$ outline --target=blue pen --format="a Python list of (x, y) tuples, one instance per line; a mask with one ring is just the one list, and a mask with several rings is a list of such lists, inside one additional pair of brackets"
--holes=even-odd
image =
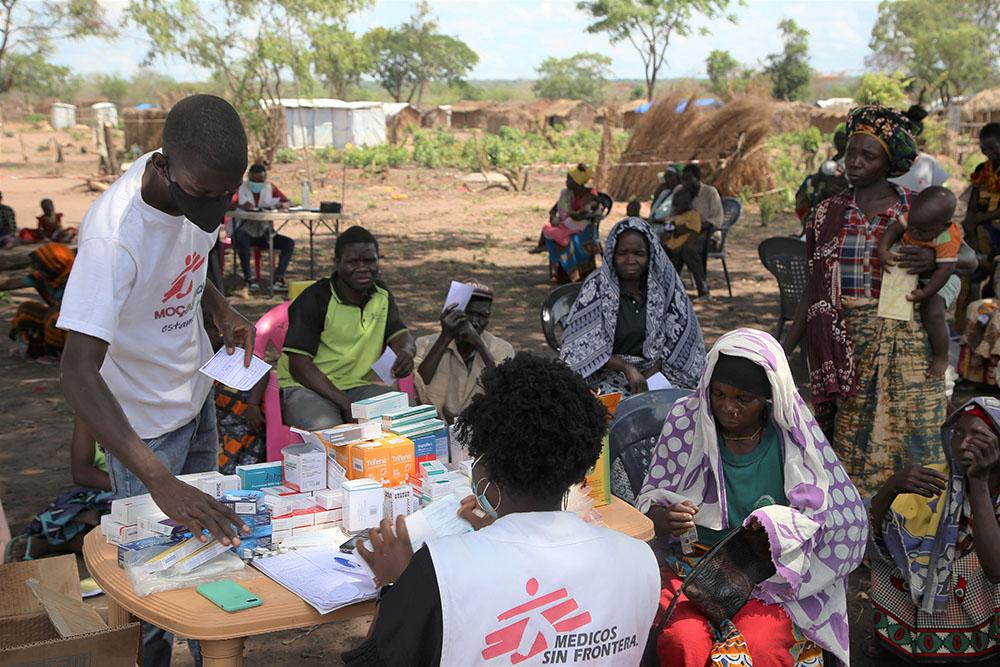
[(335, 562), (343, 566), (353, 569), (361, 569), (361, 566), (355, 562), (349, 560), (341, 557), (334, 557)]

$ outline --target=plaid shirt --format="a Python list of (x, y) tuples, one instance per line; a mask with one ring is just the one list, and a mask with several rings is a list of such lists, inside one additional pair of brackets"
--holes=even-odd
[(0, 238), (10, 235), (15, 235), (17, 232), (14, 210), (9, 206), (0, 204)]
[(890, 223), (896, 220), (905, 220), (910, 208), (912, 193), (905, 188), (894, 186), (900, 192), (899, 201), (886, 211), (868, 219), (856, 205), (851, 190), (842, 194), (848, 201), (843, 225), (840, 231), (840, 254), (841, 296), (879, 298), (882, 276), (878, 253), (878, 246), (881, 236)]

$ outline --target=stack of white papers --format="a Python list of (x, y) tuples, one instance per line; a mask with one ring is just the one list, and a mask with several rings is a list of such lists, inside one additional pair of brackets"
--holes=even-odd
[(276, 582), (301, 598), (323, 615), (354, 603), (375, 598), (377, 592), (370, 576), (357, 562), (353, 555), (341, 553), (337, 546), (329, 545), (296, 550), (281, 554), (254, 559), (252, 565)]

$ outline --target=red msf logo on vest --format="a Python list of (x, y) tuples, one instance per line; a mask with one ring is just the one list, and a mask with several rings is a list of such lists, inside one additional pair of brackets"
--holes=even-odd
[[(588, 624), (592, 621), (590, 612), (577, 613), (580, 607), (564, 588), (536, 597), (540, 585), (534, 577), (526, 582), (526, 591), (531, 600), (499, 614), (496, 619), (501, 622), (513, 621), (484, 637), (486, 646), (482, 653), (483, 660), (490, 660), (511, 653), (510, 662), (515, 665), (550, 648), (550, 638), (557, 633), (570, 633)], [(522, 652), (522, 646), (527, 643), (526, 649)]]
[(172, 282), (170, 287), (164, 294), (162, 298), (162, 303), (166, 303), (171, 299), (183, 299), (189, 295), (193, 289), (193, 281), (192, 274), (200, 268), (204, 263), (204, 257), (197, 252), (193, 252), (185, 257), (183, 270)]

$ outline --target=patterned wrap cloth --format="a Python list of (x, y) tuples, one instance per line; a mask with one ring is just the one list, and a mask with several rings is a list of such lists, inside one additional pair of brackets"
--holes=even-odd
[[(1000, 657), (1000, 586), (987, 580), (974, 549), (970, 522), (971, 506), (965, 492), (966, 478), (955, 463), (950, 444), (954, 422), (967, 411), (983, 411), (996, 431), (1000, 431), (1000, 399), (980, 396), (969, 401), (942, 424), (941, 433), (946, 463), (928, 466), (948, 476), (948, 486), (943, 494), (930, 498), (914, 494), (901, 494), (894, 501), (883, 522), (881, 537), (873, 539), (871, 597), (875, 612), (875, 635), (882, 644), (917, 661), (969, 661)], [(1000, 503), (994, 498), (994, 514), (1000, 516)]]
[(753, 517), (766, 529), (776, 574), (756, 587), (751, 597), (766, 603), (781, 605), (794, 625), (809, 639), (833, 653), (841, 664), (849, 663), (849, 638), (847, 608), (847, 576), (861, 563), (867, 540), (867, 513), (859, 495), (815, 419), (798, 392), (781, 346), (767, 333), (751, 329), (739, 329), (723, 335), (709, 352), (705, 372), (695, 393), (675, 404), (668, 415), (636, 508), (645, 513), (655, 504), (665, 505), (689, 500), (699, 508), (695, 523), (714, 530), (729, 529), (726, 498), (716, 426), (709, 400), (709, 385), (719, 354), (744, 357), (764, 368), (773, 390), (771, 416), (782, 445), (784, 486), (789, 506), (774, 505), (753, 511), (743, 525)]
[(602, 266), (585, 280), (569, 316), (562, 342), (561, 357), (573, 370), (593, 384), (595, 377), (612, 356), (620, 299), (619, 279), (614, 267), (614, 253), (618, 238), (627, 231), (640, 232), (647, 240), (650, 253), (647, 273), (646, 336), (643, 346), (643, 357), (648, 367), (661, 360), (661, 371), (674, 386), (689, 388), (696, 386), (704, 368), (705, 360), (703, 336), (692, 304), (672, 264), (647, 223), (640, 218), (627, 218), (618, 222), (612, 229), (605, 244)]

